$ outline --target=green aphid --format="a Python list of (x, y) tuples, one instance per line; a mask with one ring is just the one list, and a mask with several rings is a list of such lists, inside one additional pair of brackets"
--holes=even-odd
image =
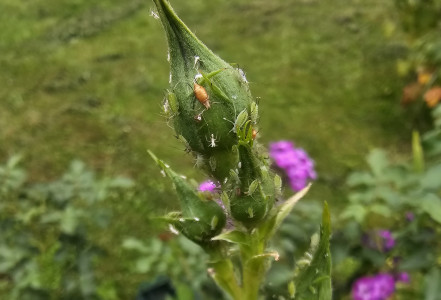
[(258, 180), (254, 180), (250, 185), (247, 192), (246, 193), (247, 195), (251, 195), (255, 192), (259, 185), (259, 181)]
[(215, 156), (214, 158), (213, 156), (209, 158), (209, 163), (210, 167), (213, 172), (216, 170), (216, 161)]
[(274, 181), (275, 191), (276, 197), (278, 197), (282, 195), (282, 180), (280, 176), (276, 174), (274, 177)]
[(237, 171), (231, 169), (230, 172), (230, 177), (234, 183), (240, 183), (240, 179), (238, 173), (239, 172), (235, 172)]
[(168, 104), (170, 109), (174, 115), (179, 113), (179, 104), (176, 97), (176, 96), (177, 95), (172, 92), (168, 92), (167, 97)]
[(257, 124), (258, 118), (258, 106), (256, 102), (252, 102), (250, 106), (250, 114), (251, 122), (255, 125)]
[(248, 119), (248, 113), (246, 110), (242, 110), (238, 115), (234, 123), (233, 131), (234, 130), (238, 135), (241, 133), (239, 133), (241, 129)]
[(254, 216), (254, 212), (253, 208), (249, 207), (248, 210), (248, 214), (250, 219), (252, 219)]

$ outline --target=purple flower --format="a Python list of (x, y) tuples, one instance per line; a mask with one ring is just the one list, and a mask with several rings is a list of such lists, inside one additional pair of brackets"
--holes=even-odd
[(392, 236), (391, 232), (387, 230), (380, 230), (379, 229), (378, 234), (382, 239), (382, 247), (383, 251), (390, 251), (395, 245), (395, 240)]
[(309, 180), (313, 180), (317, 178), (317, 175), (314, 169), (314, 162), (302, 148), (295, 148), (293, 142), (281, 140), (270, 144), (270, 157), (273, 159), (275, 166), (284, 171), (288, 179), (291, 188), (296, 191), (303, 189), (307, 184)]
[(383, 252), (387, 252), (394, 248), (395, 244), (395, 240), (393, 237), (391, 232), (387, 230), (377, 230), (369, 234), (364, 235), (362, 239), (363, 244), (367, 247), (372, 249), (376, 249)]
[(374, 276), (368, 276), (359, 278), (352, 286), (352, 298), (355, 300), (385, 300), (393, 294), (395, 290), (395, 281), (393, 276), (387, 273), (381, 273)]
[(409, 211), (410, 212), (406, 212), (406, 219), (408, 222), (412, 222), (415, 218), (415, 214), (414, 213)]
[(410, 282), (410, 275), (406, 272), (401, 272), (397, 275), (396, 276), (396, 280), (397, 282), (408, 283)]
[(208, 192), (214, 192), (217, 187), (215, 183), (213, 181), (209, 180), (203, 182), (199, 185), (198, 190), (203, 192), (207, 191)]

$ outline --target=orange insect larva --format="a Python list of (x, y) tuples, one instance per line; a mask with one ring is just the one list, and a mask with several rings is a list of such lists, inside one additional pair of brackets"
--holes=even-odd
[(254, 141), (257, 136), (257, 132), (258, 133), (254, 128), (252, 131), (252, 138)]
[(201, 104), (205, 106), (206, 109), (210, 109), (209, 96), (205, 88), (202, 86), (196, 83), (194, 83), (194, 94), (197, 99)]

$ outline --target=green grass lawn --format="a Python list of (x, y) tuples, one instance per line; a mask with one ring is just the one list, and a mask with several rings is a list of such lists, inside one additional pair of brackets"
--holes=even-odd
[[(161, 102), (168, 84), (167, 46), (161, 23), (148, 15), (154, 4), (148, 1), (87, 0), (40, 0), (30, 1), (0, 0), (0, 160), (5, 161), (11, 154), (20, 153), (33, 181), (43, 181), (56, 177), (64, 171), (71, 160), (79, 158), (102, 174), (129, 176), (135, 180), (141, 193), (132, 201), (116, 204), (120, 223), (113, 226), (118, 236), (131, 235), (148, 238), (152, 230), (138, 225), (150, 226), (146, 216), (162, 213), (176, 206), (170, 184), (162, 179), (146, 151), (150, 149), (176, 169), (200, 180), (205, 176), (193, 168), (194, 162), (174, 137), (161, 112)], [(349, 171), (362, 167), (365, 154), (373, 147), (385, 147), (398, 155), (409, 150), (410, 132), (399, 103), (402, 84), (396, 74), (394, 60), (405, 53), (398, 39), (384, 37), (382, 22), (389, 17), (388, 4), (383, 1), (336, 0), (332, 1), (298, 0), (191, 1), (172, 1), (176, 11), (198, 37), (225, 60), (239, 64), (246, 72), (254, 97), (260, 97), (260, 122), (259, 141), (264, 144), (274, 140), (289, 139), (307, 150), (316, 161), (319, 178), (308, 198), (328, 200), (332, 208), (344, 204), (344, 180)], [(113, 279), (135, 284), (139, 279), (120, 273)], [(102, 244), (110, 244), (113, 240), (102, 237)]]

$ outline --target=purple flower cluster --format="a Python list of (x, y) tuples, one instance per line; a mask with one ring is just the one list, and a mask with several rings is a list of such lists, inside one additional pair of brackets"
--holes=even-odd
[(296, 191), (303, 189), (307, 184), (309, 180), (313, 180), (317, 178), (317, 174), (314, 170), (314, 162), (302, 148), (295, 148), (293, 143), (289, 141), (279, 141), (270, 144), (270, 156), (273, 160), (275, 165), (279, 168), (284, 171), (289, 181), (291, 188)]
[(403, 272), (394, 277), (393, 275), (386, 273), (382, 273), (372, 276), (361, 277), (353, 284), (352, 289), (352, 296), (353, 300), (386, 300), (394, 293), (395, 289), (396, 283), (399, 282), (409, 283), (410, 279), (408, 273)]
[(363, 244), (368, 247), (374, 249), (378, 249), (379, 251), (386, 252), (390, 251), (395, 245), (395, 240), (392, 235), (392, 234), (389, 230), (385, 230), (381, 229), (374, 232), (370, 235), (365, 235), (363, 239)]

